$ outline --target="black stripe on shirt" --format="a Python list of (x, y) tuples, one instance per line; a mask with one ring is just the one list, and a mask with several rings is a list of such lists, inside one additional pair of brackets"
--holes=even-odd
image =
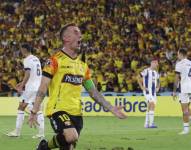
[(180, 72), (176, 71), (175, 72), (176, 74), (180, 74)]
[(43, 70), (42, 75), (51, 79), (54, 78), (52, 77), (54, 76), (49, 73), (44, 71)]
[(24, 68), (25, 71), (30, 70), (32, 69), (29, 68)]

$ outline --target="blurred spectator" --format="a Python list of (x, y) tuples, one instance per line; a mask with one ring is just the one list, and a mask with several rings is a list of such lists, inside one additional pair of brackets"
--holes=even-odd
[(139, 91), (135, 77), (139, 71), (146, 67), (153, 56), (158, 57), (160, 65), (159, 72), (161, 73), (162, 91), (172, 90), (172, 82), (174, 78), (174, 64), (176, 60), (175, 55), (177, 51), (180, 47), (186, 47), (191, 48), (191, 2), (188, 0), (155, 0), (151, 1), (141, 0), (100, 0), (99, 2), (95, 0), (41, 0), (1, 0), (0, 11), (0, 39), (0, 65), (2, 72), (6, 72), (6, 80), (1, 80), (1, 84), (6, 83), (5, 91), (14, 90), (15, 83), (21, 80), (23, 75), (22, 70), (22, 59), (19, 52), (19, 45), (23, 42), (29, 42), (34, 49), (33, 53), (38, 56), (43, 64), (52, 52), (62, 46), (59, 37), (59, 33), (60, 27), (67, 23), (72, 22), (78, 23), (83, 33), (81, 49), (86, 52), (86, 59), (93, 72), (95, 82), (101, 91), (113, 91), (118, 92)]

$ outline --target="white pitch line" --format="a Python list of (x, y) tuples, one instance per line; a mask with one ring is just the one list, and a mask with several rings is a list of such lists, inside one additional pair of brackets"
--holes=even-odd
[[(166, 131), (170, 131), (181, 130), (181, 128), (165, 128), (149, 129), (144, 129), (146, 128), (140, 129), (141, 128), (137, 129), (130, 129), (126, 128), (128, 129), (116, 129), (118, 130), (114, 129), (112, 134), (122, 134), (118, 132), (122, 131), (120, 132), (122, 132), (125, 134), (128, 134), (129, 132), (133, 133), (131, 132), (138, 132), (136, 131), (141, 132), (158, 132), (162, 131), (160, 132)], [(0, 133), (4, 135), (5, 135), (9, 132), (5, 130), (4, 130), (0, 130)], [(24, 133), (21, 135), (26, 136), (31, 136), (35, 134), (30, 133)], [(45, 135), (52, 135), (55, 133), (53, 132), (45, 132)], [(87, 130), (83, 131), (82, 131), (85, 135), (87, 131)], [(90, 135), (92, 133), (96, 134), (93, 132), (89, 131)], [(105, 129), (101, 129), (103, 130), (98, 130), (100, 131), (105, 131)], [(99, 133), (98, 131), (96, 135), (99, 134)], [(126, 132), (124, 133), (125, 132), (123, 131), (128, 131)], [(100, 133), (101, 134), (101, 132)]]

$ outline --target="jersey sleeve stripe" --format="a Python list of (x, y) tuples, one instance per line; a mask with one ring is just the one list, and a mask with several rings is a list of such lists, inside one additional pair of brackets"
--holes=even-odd
[(29, 68), (24, 68), (25, 71), (30, 70), (32, 69)]
[(58, 63), (56, 57), (51, 57), (51, 63), (52, 61), (51, 65), (52, 69), (52, 72), (54, 75), (57, 70), (58, 68)]
[(91, 73), (89, 68), (87, 68), (87, 70), (85, 74), (85, 80), (87, 80), (91, 79)]
[(54, 78), (52, 77), (54, 76), (49, 73), (44, 71), (43, 70), (42, 75), (51, 79)]
[(175, 72), (176, 74), (180, 74), (180, 72), (176, 71)]

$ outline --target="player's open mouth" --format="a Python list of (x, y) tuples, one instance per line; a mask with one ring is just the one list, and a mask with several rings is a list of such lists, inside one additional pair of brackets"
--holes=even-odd
[(81, 47), (81, 40), (80, 40), (76, 43), (78, 43), (78, 47)]
[(78, 41), (78, 45), (81, 45), (81, 41)]

